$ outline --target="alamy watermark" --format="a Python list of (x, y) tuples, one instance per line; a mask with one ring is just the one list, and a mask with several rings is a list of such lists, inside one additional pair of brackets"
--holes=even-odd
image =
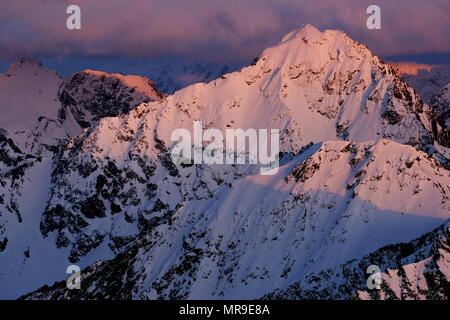
[(66, 10), (66, 13), (70, 15), (67, 19), (66, 21), (66, 25), (67, 29), (72, 30), (80, 30), (81, 28), (81, 10), (79, 6), (77, 5), (69, 5)]
[[(171, 137), (172, 142), (177, 141), (171, 152), (172, 161), (176, 164), (208, 164), (246, 164), (246, 158), (248, 158), (248, 164), (259, 164), (261, 174), (268, 175), (274, 174), (278, 171), (279, 161), (279, 129), (270, 129), (270, 135), (267, 129), (261, 129), (257, 130), (251, 128), (244, 131), (243, 129), (226, 129), (225, 134), (225, 148), (224, 145), (224, 134), (220, 130), (213, 128), (209, 128), (203, 131), (202, 121), (194, 121), (193, 133), (194, 133), (193, 144), (190, 131), (180, 128), (173, 131)], [(205, 148), (202, 144), (208, 143)]]
[[(81, 10), (80, 6), (76, 5), (69, 5), (66, 10), (66, 14), (70, 14), (66, 21), (66, 25), (67, 29), (72, 30), (81, 30)], [(366, 13), (371, 15), (366, 19), (366, 25), (368, 29), (372, 30), (377, 29), (381, 29), (381, 8), (377, 5), (369, 5), (366, 10)]]
[(81, 270), (79, 266), (75, 265), (69, 265), (66, 270), (66, 274), (71, 274), (66, 281), (66, 285), (69, 290), (77, 289), (81, 289)]
[(381, 276), (381, 271), (378, 265), (371, 265), (367, 268), (366, 273), (370, 275), (367, 280), (366, 284), (368, 289), (371, 290), (375, 289), (378, 290), (381, 288), (382, 279)]
[[(81, 30), (81, 10), (80, 6), (76, 5), (69, 5), (66, 10), (66, 13), (70, 15), (66, 21), (66, 25), (69, 30)], [(371, 15), (366, 19), (366, 24), (367, 28), (371, 30), (376, 29), (381, 29), (381, 8), (377, 5), (369, 5), (366, 10), (366, 13)]]
[(371, 30), (376, 29), (381, 29), (381, 10), (379, 6), (377, 5), (371, 5), (366, 9), (366, 13), (371, 15), (366, 19), (366, 24), (367, 28)]

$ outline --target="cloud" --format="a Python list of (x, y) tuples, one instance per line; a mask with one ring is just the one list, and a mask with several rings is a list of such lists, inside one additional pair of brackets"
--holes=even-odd
[[(447, 39), (450, 28), (450, 2), (446, 0), (384, 0), (380, 1), (356, 0), (231, 0), (224, 1), (210, 0), (136, 0), (132, 1), (114, 0), (75, 0), (71, 1), (51, 0), (16, 0), (0, 2), (0, 58), (11, 59), (26, 55), (43, 58), (68, 56), (101, 57), (155, 58), (169, 55), (220, 61), (235, 61), (249, 59), (259, 54), (264, 48), (276, 44), (285, 33), (309, 23), (321, 29), (343, 29), (354, 39), (364, 43), (378, 55), (390, 55), (436, 53), (450, 53), (450, 43)], [(82, 30), (66, 30), (66, 9), (69, 4), (76, 4), (81, 7), (82, 19)], [(367, 30), (366, 25), (367, 15), (365, 11), (369, 4), (378, 4), (381, 8), (382, 30)]]

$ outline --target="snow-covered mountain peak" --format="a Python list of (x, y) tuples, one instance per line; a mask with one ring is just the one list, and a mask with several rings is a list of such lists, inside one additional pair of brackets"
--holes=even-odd
[(116, 78), (122, 83), (135, 90), (143, 94), (152, 100), (161, 100), (165, 95), (159, 92), (158, 88), (154, 85), (152, 81), (145, 77), (134, 75), (125, 75), (117, 73), (109, 74), (105, 72), (87, 69), (81, 72), (94, 77), (92, 78)]
[(280, 43), (282, 43), (297, 38), (319, 39), (320, 38), (322, 33), (316, 28), (310, 24), (306, 24), (302, 29), (294, 30), (284, 35)]
[(381, 60), (374, 56), (367, 47), (351, 39), (343, 32), (339, 30), (326, 30), (322, 32), (310, 25), (306, 25), (305, 27), (299, 30), (295, 30), (285, 35), (279, 44), (271, 48), (266, 49), (261, 56), (262, 60), (274, 67), (279, 67), (284, 66), (291, 67), (297, 63), (303, 63), (307, 62), (312, 65), (323, 66), (335, 59), (337, 63), (349, 60), (349, 61), (356, 60), (361, 62), (365, 59), (373, 60), (373, 64), (377, 65), (381, 64)]
[[(171, 133), (178, 128), (184, 128), (192, 131), (193, 120), (202, 120), (204, 124), (223, 130), (227, 128), (264, 128), (281, 130), (280, 150), (296, 152), (311, 141), (315, 142), (337, 139), (364, 141), (383, 138), (424, 148), (434, 143), (433, 139), (446, 144), (445, 128), (433, 118), (429, 106), (424, 104), (415, 91), (396, 75), (393, 68), (371, 53), (364, 45), (352, 40), (343, 32), (331, 30), (321, 32), (310, 26), (286, 36), (283, 42), (265, 50), (255, 63), (236, 72), (230, 73), (208, 83), (198, 83), (178, 91), (161, 102), (150, 104), (148, 110), (153, 110), (160, 121), (157, 129), (159, 137), (169, 146)], [(296, 35), (308, 35), (308, 39)]]
[(292, 31), (283, 36), (282, 40), (279, 44), (289, 41), (293, 41), (300, 40), (306, 43), (319, 43), (326, 40), (332, 40), (332, 38), (336, 38), (339, 41), (345, 40), (351, 42), (359, 43), (351, 39), (344, 31), (336, 29), (328, 29), (321, 31), (315, 27), (307, 23), (303, 28)]
[(72, 113), (74, 117), (81, 127), (85, 128), (104, 117), (111, 117), (127, 113), (141, 103), (155, 101), (160, 101), (165, 95), (159, 91), (153, 83), (146, 78), (138, 76), (124, 76), (120, 74), (109, 74), (104, 72), (89, 70), (76, 73), (65, 79), (61, 85), (58, 92), (58, 97), (63, 107), (65, 114)]
[[(51, 70), (46, 69), (42, 66), (42, 62), (34, 58), (28, 57), (22, 57), (24, 58), (21, 58), (17, 61), (12, 63), (9, 68), (7, 72), (5, 74), (6, 76), (10, 76), (19, 74), (34, 73), (41, 71), (49, 71)], [(57, 73), (55, 72), (53, 71), (53, 73)]]

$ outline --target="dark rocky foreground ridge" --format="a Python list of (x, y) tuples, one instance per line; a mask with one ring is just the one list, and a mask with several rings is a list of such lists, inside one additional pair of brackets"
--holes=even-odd
[[(396, 300), (449, 300), (450, 296), (450, 219), (448, 221), (432, 231), (410, 242), (389, 245), (381, 248), (361, 259), (353, 259), (332, 269), (310, 274), (302, 281), (294, 284), (284, 290), (276, 290), (272, 293), (265, 295), (263, 299), (313, 299)], [(369, 275), (365, 271), (369, 265), (376, 265), (380, 267), (382, 281), (380, 289), (368, 290), (366, 283)]]
[[(385, 246), (365, 256), (361, 259), (353, 259), (332, 269), (325, 270), (307, 275), (303, 281), (293, 284), (286, 289), (280, 290), (264, 295), (261, 299), (357, 299), (372, 299), (376, 300), (385, 299), (389, 300), (394, 299), (409, 300), (413, 299), (448, 300), (450, 296), (450, 224), (450, 220), (437, 228), (408, 243), (402, 243)], [(68, 290), (65, 281), (61, 281), (49, 286), (45, 286), (20, 298), (21, 299), (132, 299), (138, 274), (133, 268), (133, 263), (139, 253), (140, 248), (147, 247), (146, 238), (138, 241), (128, 249), (118, 254), (114, 259), (97, 263), (81, 271), (81, 280), (82, 286), (80, 290)], [(367, 291), (366, 283), (368, 275), (363, 272), (371, 265), (378, 265), (382, 273), (382, 280), (381, 289)], [(176, 272), (184, 272), (190, 270), (190, 264), (195, 262), (195, 256), (189, 256)]]

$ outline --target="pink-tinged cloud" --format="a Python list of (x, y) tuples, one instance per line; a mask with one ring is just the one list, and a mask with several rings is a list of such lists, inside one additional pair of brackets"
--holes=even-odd
[[(2, 0), (0, 4), (0, 58), (14, 59), (20, 56), (31, 55), (40, 57), (77, 56), (109, 56), (142, 57), (148, 58), (173, 55), (221, 61), (228, 61), (248, 59), (258, 54), (266, 47), (277, 43), (285, 33), (309, 23), (321, 29), (343, 29), (354, 39), (364, 43), (378, 55), (420, 54), (429, 53), (450, 53), (450, 0), (381, 0), (231, 0), (224, 1), (212, 0), (135, 0), (131, 1), (117, 0)], [(82, 31), (66, 29), (66, 9), (69, 4), (80, 5), (82, 13)], [(368, 30), (366, 26), (366, 8), (371, 4), (378, 4), (381, 8), (382, 30)]]

